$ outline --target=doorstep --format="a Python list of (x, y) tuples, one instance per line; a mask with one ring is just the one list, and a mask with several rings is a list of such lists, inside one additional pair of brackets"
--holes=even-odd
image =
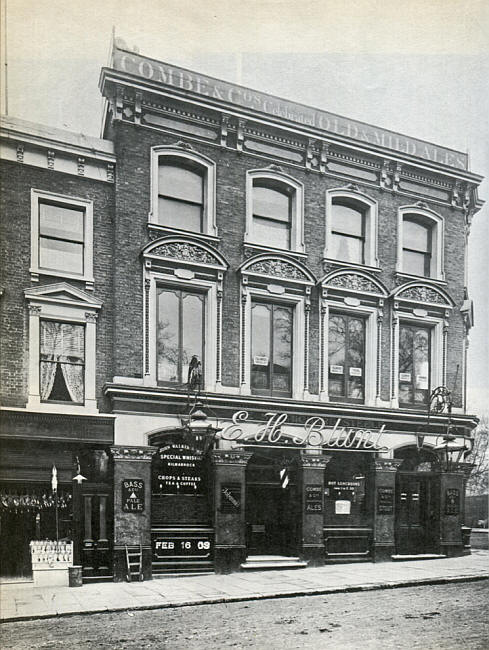
[(305, 568), (308, 566), (308, 562), (303, 561), (298, 557), (294, 557), (275, 555), (251, 555), (247, 557), (245, 562), (240, 565), (241, 569), (245, 571), (253, 570), (258, 571), (280, 569), (296, 569)]

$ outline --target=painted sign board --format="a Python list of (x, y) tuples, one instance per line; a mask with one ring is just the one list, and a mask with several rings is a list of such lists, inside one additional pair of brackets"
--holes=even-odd
[(123, 512), (134, 513), (134, 514), (143, 513), (145, 509), (145, 485), (143, 480), (132, 478), (122, 479), (122, 508)]
[(153, 463), (152, 480), (152, 494), (156, 495), (167, 494), (180, 494), (193, 495), (202, 494), (204, 488), (203, 484), (204, 480), (203, 473), (204, 469), (203, 462), (203, 452), (176, 438), (159, 448)]
[(445, 503), (445, 515), (458, 515), (460, 511), (460, 490), (456, 488), (449, 488), (446, 490)]
[(169, 558), (175, 559), (180, 558), (197, 557), (200, 559), (205, 559), (211, 557), (212, 547), (212, 542), (210, 538), (204, 535), (199, 535), (173, 536), (164, 533), (153, 536), (153, 553), (156, 559), (163, 560)]
[(237, 514), (241, 512), (241, 485), (238, 483), (222, 483), (220, 491), (220, 511), (224, 513), (230, 513)]
[(380, 485), (377, 489), (377, 514), (388, 515), (394, 514), (394, 488), (389, 486), (384, 487)]
[(226, 104), (264, 114), (276, 119), (289, 121), (306, 128), (322, 131), (343, 139), (354, 140), (365, 145), (390, 150), (434, 163), (465, 170), (469, 167), (467, 154), (341, 116), (230, 83), (149, 58), (116, 46), (112, 53), (112, 68), (117, 71), (137, 76), (162, 86), (170, 87), (176, 91), (197, 96), (212, 103)]
[(310, 484), (305, 486), (305, 512), (309, 514), (321, 514), (323, 511), (323, 486), (320, 484)]

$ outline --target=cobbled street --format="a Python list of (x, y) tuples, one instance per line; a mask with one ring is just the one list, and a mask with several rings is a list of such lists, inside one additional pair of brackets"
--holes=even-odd
[(133, 611), (7, 623), (0, 625), (2, 650), (87, 648), (141, 650), (145, 648), (197, 649), (208, 648), (252, 648), (263, 649), (324, 648), (375, 649), (406, 648), (439, 649), (478, 648), (486, 650), (489, 646), (489, 626), (487, 620), (489, 581), (476, 582), (304, 597), (300, 597), (141, 611)]

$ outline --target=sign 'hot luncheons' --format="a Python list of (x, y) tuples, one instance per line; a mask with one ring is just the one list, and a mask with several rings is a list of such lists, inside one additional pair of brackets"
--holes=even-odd
[(136, 53), (115, 47), (113, 51), (112, 65), (115, 70), (139, 76), (151, 82), (215, 101), (245, 108), (277, 118), (282, 119), (338, 136), (356, 140), (365, 144), (392, 150), (439, 164), (466, 170), (468, 166), (467, 154), (436, 145), (348, 118), (233, 84), (148, 58)]
[(358, 428), (342, 426), (340, 417), (333, 427), (328, 427), (323, 418), (314, 416), (308, 419), (302, 427), (289, 426), (285, 432), (285, 427), (288, 417), (286, 413), (267, 413), (268, 420), (264, 426), (254, 427), (246, 427), (249, 415), (247, 411), (237, 411), (232, 418), (232, 423), (223, 429), (219, 435), (221, 439), (234, 442), (263, 445), (335, 449), (345, 449), (374, 452), (387, 451), (388, 447), (380, 445), (385, 429), (385, 424), (379, 429)]

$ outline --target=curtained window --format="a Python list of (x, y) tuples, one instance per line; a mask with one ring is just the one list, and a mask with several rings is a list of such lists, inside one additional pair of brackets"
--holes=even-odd
[(46, 320), (42, 320), (40, 331), (40, 392), (42, 401), (59, 401), (83, 404), (85, 397), (84, 377), (85, 373), (85, 329), (82, 325)]

